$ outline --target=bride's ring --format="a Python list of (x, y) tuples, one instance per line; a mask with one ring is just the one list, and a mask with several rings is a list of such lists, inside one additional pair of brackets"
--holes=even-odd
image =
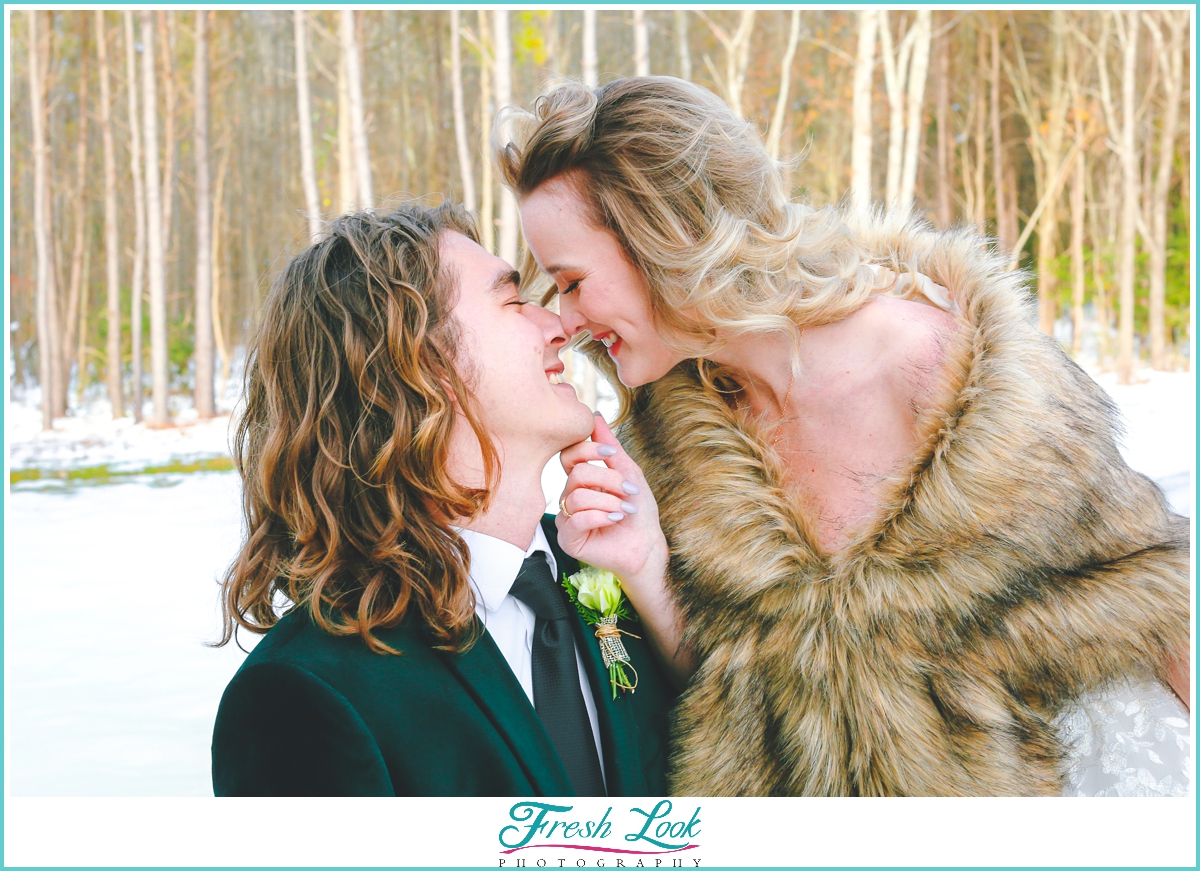
[(560, 504), (559, 502), (560, 511), (565, 517), (566, 519), (570, 519), (572, 517), (572, 513), (567, 510), (565, 503), (566, 496), (564, 493), (564, 496), (560, 498)]

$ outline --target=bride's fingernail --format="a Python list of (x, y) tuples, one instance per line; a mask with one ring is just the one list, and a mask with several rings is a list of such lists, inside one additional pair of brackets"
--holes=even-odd
[(622, 489), (626, 494), (635, 496), (640, 494), (640, 489), (634, 484), (628, 481), (622, 481)]
[(597, 450), (601, 457), (609, 457), (614, 455), (617, 453), (617, 449), (613, 446), (605, 444), (599, 444)]
[(621, 505), (622, 510), (627, 514), (636, 514), (638, 510), (637, 506), (631, 503), (622, 500)]
[(612, 512), (607, 515), (609, 519), (615, 522), (623, 519), (626, 515), (620, 512)]

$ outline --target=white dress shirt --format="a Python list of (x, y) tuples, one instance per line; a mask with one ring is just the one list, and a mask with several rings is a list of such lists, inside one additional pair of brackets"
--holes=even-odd
[[(560, 579), (555, 559), (543, 530), (539, 523), (529, 549), (525, 551), (503, 540), (469, 529), (457, 530), (471, 552), (469, 582), (475, 594), (475, 611), (501, 652), (532, 704), (534, 700), (532, 676), (532, 645), (535, 628), (535, 614), (527, 605), (509, 594), (526, 557), (538, 551), (543, 551), (553, 578)], [(596, 706), (581, 657), (577, 649), (575, 653), (581, 689), (599, 759), (603, 760)]]

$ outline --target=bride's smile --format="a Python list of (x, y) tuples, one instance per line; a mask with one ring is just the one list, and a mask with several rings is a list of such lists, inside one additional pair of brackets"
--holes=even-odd
[(564, 177), (544, 184), (521, 201), (521, 218), (525, 237), (541, 269), (555, 281), (559, 292), (559, 310), (564, 328), (570, 336), (585, 330), (606, 347), (622, 384), (632, 388), (659, 379), (685, 357), (665, 346), (656, 328), (645, 278), (633, 264), (612, 232), (596, 225), (589, 217), (590, 208), (573, 180)]

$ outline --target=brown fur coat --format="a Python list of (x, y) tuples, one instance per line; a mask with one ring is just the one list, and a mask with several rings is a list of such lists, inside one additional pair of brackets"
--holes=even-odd
[(1149, 672), (1165, 683), (1162, 665), (1170, 652), (1188, 647), (1190, 531), (1153, 482), (1126, 466), (1117, 449), (1118, 412), (1100, 388), (1034, 326), (1021, 280), (971, 231), (943, 233), (878, 220), (859, 229), (881, 264), (894, 258), (946, 287), (962, 308), (943, 405), (921, 417), (920, 448), (892, 481), (878, 519), (832, 558), (819, 552), (784, 487), (774, 452), (743, 429), (720, 396), (702, 386), (691, 362), (640, 392), (621, 438), (656, 493), (671, 550), (671, 578), (702, 664), (681, 702), (674, 730), (673, 792), (696, 795), (1060, 795), (1062, 748), (1049, 721), (1082, 692), (1123, 676)]

